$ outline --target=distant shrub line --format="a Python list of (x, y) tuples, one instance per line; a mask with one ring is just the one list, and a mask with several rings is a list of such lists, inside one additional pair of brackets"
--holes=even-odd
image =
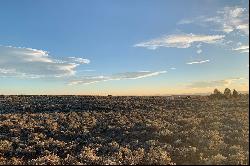
[(229, 88), (225, 88), (224, 93), (220, 92), (218, 89), (214, 89), (213, 95), (212, 93), (210, 96), (210, 98), (215, 99), (226, 99), (235, 98), (239, 98), (239, 97), (243, 95), (241, 94), (237, 91), (238, 90), (233, 89), (233, 93)]

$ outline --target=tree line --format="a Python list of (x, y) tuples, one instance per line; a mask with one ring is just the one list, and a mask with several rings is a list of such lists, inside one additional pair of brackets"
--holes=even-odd
[(217, 89), (214, 89), (213, 95), (212, 93), (210, 96), (210, 97), (215, 98), (228, 98), (226, 99), (233, 98), (237, 98), (241, 96), (241, 94), (236, 90), (234, 88), (232, 92), (229, 88), (225, 88), (224, 93), (223, 93)]

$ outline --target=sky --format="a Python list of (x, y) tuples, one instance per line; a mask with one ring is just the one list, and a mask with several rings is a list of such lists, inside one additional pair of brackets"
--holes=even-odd
[(29, 0), (16, 1), (12, 0), (1, 0), (0, 6), (0, 94), (31, 94), (68, 95), (158, 95), (181, 94), (210, 93), (216, 88), (223, 91), (226, 87), (240, 91), (248, 91), (249, 87), (249, 2), (242, 0), (177, 0), (173, 1), (159, 0), (84, 0), (52, 0), (39, 0), (35, 1)]

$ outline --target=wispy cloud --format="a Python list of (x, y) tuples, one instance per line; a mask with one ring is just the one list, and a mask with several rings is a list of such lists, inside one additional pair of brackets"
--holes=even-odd
[(202, 49), (201, 48), (202, 44), (200, 43), (196, 45), (196, 48), (198, 48), (197, 52), (196, 50), (197, 54), (201, 54), (202, 53)]
[(27, 77), (31, 78), (52, 77), (57, 77), (70, 76), (74, 75), (76, 71), (76, 67), (81, 64), (83, 63), (81, 62), (77, 63), (77, 62), (64, 61), (59, 59), (55, 59), (49, 56), (49, 54), (47, 51), (34, 49), (32, 48), (28, 48), (8, 46), (0, 46), (0, 77), (2, 76), (6, 77), (10, 76), (11, 77)]
[(147, 41), (146, 42), (142, 42), (134, 45), (134, 47), (144, 47), (150, 49), (156, 49), (160, 47), (167, 47), (184, 48), (188, 48), (192, 46), (192, 44), (197, 43), (215, 43), (223, 39), (224, 37), (224, 35), (200, 35), (189, 33), (191, 34), (177, 34), (165, 36)]
[(90, 69), (86, 69), (82, 71), (88, 72), (92, 72), (97, 70)]
[(212, 15), (208, 16), (201, 16), (191, 19), (184, 19), (178, 22), (178, 24), (191, 24), (193, 23), (198, 24), (204, 26), (204, 25), (208, 26), (212, 26), (216, 28), (216, 30), (226, 32), (224, 33), (229, 33), (234, 31), (238, 31), (246, 35), (249, 35), (249, 12), (247, 8), (239, 7), (240, 6), (235, 6), (233, 7), (225, 7)]
[(237, 48), (236, 48), (232, 50), (239, 51), (242, 53), (249, 53), (249, 45), (242, 45)]
[(137, 72), (130, 72), (120, 73), (114, 74), (110, 76), (90, 76), (82, 77), (81, 79), (73, 80), (69, 82), (69, 85), (86, 84), (90, 84), (105, 81), (118, 80), (135, 79), (139, 79), (149, 77), (156, 76), (168, 72), (166, 71), (159, 71), (155, 72), (145, 71), (141, 71)]
[(201, 48), (200, 50), (199, 48), (197, 51), (197, 54), (201, 54), (202, 52)]
[(67, 58), (74, 62), (81, 64), (89, 64), (90, 62), (90, 60), (88, 59), (79, 58), (75, 57), (69, 57)]
[(190, 65), (194, 64), (198, 64), (207, 63), (211, 61), (209, 60), (205, 60), (201, 61), (196, 61), (185, 63)]
[(0, 68), (0, 73), (3, 74), (7, 74), (16, 73), (16, 70), (14, 69), (8, 69)]
[(235, 30), (237, 30), (247, 35), (249, 35), (249, 16), (248, 11), (246, 8), (236, 7), (225, 7), (224, 9), (217, 12), (218, 14), (218, 18), (214, 20), (212, 18), (211, 20), (212, 22), (217, 23), (218, 23), (221, 28), (221, 30), (227, 33), (229, 33)]
[(19, 73), (14, 69), (10, 69), (0, 68), (0, 77), (7, 77), (20, 75), (23, 73)]
[(195, 19), (184, 19), (180, 20), (177, 24), (179, 25), (186, 24), (190, 24), (195, 22)]
[(228, 86), (234, 82), (235, 81), (237, 81), (245, 79), (246, 78), (231, 78), (227, 79), (220, 80), (204, 81), (194, 82), (192, 83), (187, 85), (188, 88), (206, 88), (219, 87), (223, 87)]

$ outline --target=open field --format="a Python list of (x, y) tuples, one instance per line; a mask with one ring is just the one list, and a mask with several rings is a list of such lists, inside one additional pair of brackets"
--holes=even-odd
[(234, 164), (249, 164), (249, 108), (249, 99), (247, 94), (237, 99), (227, 99), (213, 100), (206, 96), (178, 97), (118, 97), (84, 96), (0, 96), (0, 164)]

